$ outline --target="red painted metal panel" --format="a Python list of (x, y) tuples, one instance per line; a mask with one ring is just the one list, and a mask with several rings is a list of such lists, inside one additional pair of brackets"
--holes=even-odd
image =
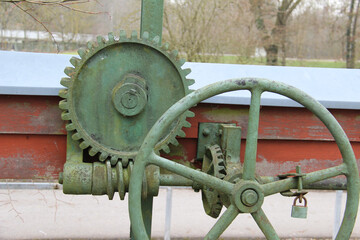
[(66, 131), (64, 127), (64, 122), (60, 119), (61, 112), (58, 106), (60, 99), (59, 97), (39, 96), (14, 96), (0, 95), (0, 133), (29, 134), (66, 134)]
[(66, 154), (66, 137), (59, 135), (12, 135), (2, 134), (0, 137), (0, 179), (26, 179), (49, 180), (57, 179), (59, 173), (62, 169), (65, 162)]
[[(59, 110), (58, 105), (60, 98), (56, 97), (34, 96), (0, 96), (0, 133), (31, 134), (66, 134), (64, 127), (64, 123), (60, 118), (61, 111)], [(259, 139), (282, 139), (305, 140), (333, 140), (330, 134), (324, 125), (311, 113), (307, 109), (297, 108), (275, 107), (262, 107), (261, 111), (259, 133)], [(235, 123), (243, 128), (243, 138), (246, 138), (246, 133), (248, 118), (248, 107), (240, 105), (226, 105), (204, 104), (197, 104), (199, 105), (191, 110), (196, 114), (194, 118), (189, 119), (193, 127), (185, 130), (188, 138), (197, 138), (197, 130), (199, 122), (220, 122)], [(343, 127), (351, 141), (360, 141), (360, 110), (338, 110), (331, 110), (331, 111)]]
[[(280, 139), (305, 140), (324, 140), (328, 141), (333, 139), (330, 133), (322, 122), (314, 115), (309, 111), (303, 108), (275, 107), (262, 107), (260, 111), (259, 139), (272, 139), (276, 140)], [(200, 122), (220, 122), (235, 123), (243, 128), (242, 137), (245, 138), (246, 134), (248, 119), (248, 106), (234, 105), (199, 104), (191, 110), (195, 113), (195, 117), (189, 120), (193, 126), (189, 129), (185, 130), (187, 137), (197, 138), (197, 127)], [(348, 136), (351, 141), (360, 141), (360, 110), (347, 110), (335, 109), (330, 111), (343, 127)]]
[[(60, 111), (58, 107), (59, 97), (33, 96), (0, 96), (0, 179), (56, 179), (63, 166), (66, 156), (66, 132), (64, 128), (64, 123), (60, 118)], [(311, 113), (305, 109), (299, 108), (273, 107), (261, 107), (258, 152), (258, 173), (262, 175), (273, 175), (293, 171), (300, 162), (306, 172), (329, 167), (340, 163), (340, 154), (330, 134), (324, 125)], [(235, 123), (243, 128), (242, 138), (245, 138), (248, 118), (248, 107), (239, 105), (198, 104), (193, 110), (197, 115), (189, 120), (193, 126), (189, 129), (185, 129), (187, 135), (186, 139), (179, 139), (180, 147), (171, 147), (172, 151), (170, 158), (182, 162), (195, 163), (198, 128), (198, 123), (203, 122), (222, 122)], [(360, 110), (332, 110), (332, 112), (344, 128), (352, 142), (356, 156), (360, 158)], [(245, 140), (242, 140), (241, 153), (243, 158), (245, 147)]]
[[(342, 158), (339, 150), (335, 142), (327, 141), (299, 141), (277, 140), (258, 140), (257, 161), (257, 173), (262, 176), (273, 176), (290, 172), (294, 172), (297, 165), (301, 165), (303, 173), (310, 172), (335, 166), (341, 164)], [(180, 145), (172, 150), (175, 150), (166, 157), (182, 162), (189, 161), (197, 166), (196, 161), (196, 150), (195, 148), (197, 139), (180, 139)], [(358, 164), (360, 167), (360, 142), (352, 142), (352, 146), (356, 156), (358, 159)], [(242, 162), (244, 160), (246, 141), (242, 141), (241, 146), (241, 154), (240, 158)]]
[[(332, 167), (342, 163), (342, 158), (339, 150), (335, 142), (317, 141), (295, 141), (273, 140), (260, 140), (258, 146), (257, 164), (258, 174), (263, 176), (281, 174), (289, 172), (295, 172), (295, 167), (300, 164), (304, 173)], [(360, 166), (360, 142), (353, 142), (352, 145), (355, 154), (358, 158), (358, 165)], [(242, 147), (242, 158), (244, 155), (245, 147)]]

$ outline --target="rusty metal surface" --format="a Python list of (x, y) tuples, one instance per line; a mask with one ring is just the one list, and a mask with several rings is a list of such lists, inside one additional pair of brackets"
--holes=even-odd
[[(41, 179), (45, 178), (56, 179), (65, 161), (66, 138), (63, 120), (59, 119), (60, 111), (58, 107), (58, 97), (20, 96), (12, 96), (0, 95), (0, 148), (4, 150), (0, 151), (0, 178), (21, 179)], [(304, 109), (298, 108), (288, 108), (262, 107), (259, 128), (258, 158), (259, 174), (264, 175), (266, 172), (274, 176), (280, 168), (281, 173), (285, 173), (295, 168), (297, 164), (302, 164), (303, 170), (306, 172), (332, 166), (340, 162), (340, 154), (336, 148), (328, 132), (323, 125)], [(196, 155), (196, 145), (199, 122), (222, 121), (234, 123), (242, 127), (242, 137), (246, 136), (248, 115), (246, 106), (207, 104), (200, 104), (191, 110), (197, 115), (190, 119), (192, 125), (191, 129), (184, 129), (187, 137), (178, 139), (180, 145), (176, 147), (172, 146), (169, 157), (183, 163), (194, 162)], [(360, 166), (360, 111), (335, 109), (331, 111), (343, 127), (351, 141)], [(243, 141), (241, 156), (244, 156), (245, 142)], [(22, 150), (17, 146), (23, 145)], [(302, 125), (297, 123), (301, 121)]]
[[(65, 134), (64, 122), (59, 117), (61, 112), (58, 108), (58, 102), (60, 98), (48, 96), (47, 97), (33, 96), (20, 96), (0, 95), (0, 133), (33, 134)], [(330, 134), (323, 124), (318, 120), (309, 112), (301, 108), (292, 108), (262, 107), (259, 128), (259, 139), (264, 139), (305, 140), (333, 140)], [(235, 123), (243, 128), (242, 137), (246, 137), (246, 133), (248, 117), (248, 107), (239, 105), (203, 104), (198, 104), (198, 106), (191, 109), (195, 114), (195, 118), (190, 118), (191, 128), (185, 128), (186, 138), (197, 138), (197, 133), (198, 123), (203, 122), (220, 122)], [(332, 109), (331, 112), (343, 127), (351, 142), (360, 141), (360, 110), (352, 110)]]
[(60, 98), (48, 96), (24, 96), (0, 95), (0, 134), (42, 134), (63, 135), (66, 133), (63, 122), (60, 117), (61, 112), (58, 108), (58, 102)]
[(59, 173), (62, 169), (65, 162), (66, 148), (66, 139), (64, 136), (54, 135), (14, 135), (0, 134), (0, 179), (26, 179), (49, 180), (53, 180), (57, 178)]
[[(259, 135), (259, 139), (268, 139), (275, 140), (279, 139), (288, 140), (316, 140), (333, 141), (330, 133), (322, 123), (309, 111), (303, 108), (269, 107), (263, 106), (260, 110)], [(242, 127), (242, 138), (246, 138), (248, 117), (248, 106), (240, 105), (208, 104), (202, 103), (191, 109), (195, 114), (195, 117), (190, 119), (191, 128), (185, 130), (186, 136), (196, 138), (198, 123), (203, 122), (213, 122), (234, 123), (238, 126)], [(350, 141), (360, 141), (360, 110), (331, 109), (330, 111), (340, 123), (348, 136)]]

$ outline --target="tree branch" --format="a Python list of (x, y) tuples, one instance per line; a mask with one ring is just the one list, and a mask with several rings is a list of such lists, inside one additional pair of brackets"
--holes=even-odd
[[(20, 6), (20, 5), (22, 1), (17, 3), (13, 2), (13, 3), (16, 7), (28, 15), (34, 20), (42, 26), (46, 31), (47, 32), (49, 33), (54, 42), (56, 46), (57, 52), (60, 52), (58, 43), (57, 42), (54, 36), (51, 32), (46, 26), (46, 25), (31, 14), (25, 9)], [(72, 0), (68, 0), (70, 1)]]

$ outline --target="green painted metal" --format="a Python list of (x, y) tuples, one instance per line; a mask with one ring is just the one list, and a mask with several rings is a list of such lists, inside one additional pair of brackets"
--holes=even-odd
[[(152, 219), (153, 201), (153, 197), (151, 196), (147, 196), (144, 200), (144, 197), (141, 201), (142, 207), (141, 212), (142, 210), (142, 217), (143, 217), (146, 230), (146, 235), (147, 233), (148, 238), (151, 238), (151, 233)], [(138, 240), (136, 239), (139, 239), (135, 237), (136, 235), (133, 231), (133, 224), (131, 221), (130, 234), (130, 239)]]
[[(227, 175), (238, 174), (241, 168), (240, 163), (241, 128), (236, 126), (233, 124), (209, 123), (199, 123), (197, 157), (198, 159), (202, 157), (202, 172), (204, 172), (223, 180)], [(223, 204), (228, 205), (228, 199), (210, 186), (202, 185), (199, 183), (201, 190), (203, 206), (206, 214), (214, 218), (218, 217), (221, 211)]]
[(159, 178), (161, 187), (162, 186), (193, 186), (194, 182), (182, 176), (177, 175), (173, 174), (161, 174)]
[[(60, 83), (67, 88), (59, 94), (64, 98), (59, 105), (63, 111), (62, 118), (68, 121), (66, 128), (70, 136), (78, 142), (81, 149), (88, 152), (88, 158), (92, 161), (100, 160), (102, 163), (109, 159), (113, 167), (120, 159), (125, 167), (128, 161), (134, 159), (147, 133), (155, 122), (170, 106), (190, 92), (188, 87), (193, 83), (185, 77), (191, 71), (181, 68), (184, 61), (178, 58), (176, 54), (167, 51), (168, 45), (161, 45), (158, 37), (151, 38), (147, 32), (143, 32), (143, 38), (139, 39), (137, 32), (133, 31), (129, 38), (125, 32), (121, 30), (119, 39), (115, 39), (114, 34), (109, 34), (109, 40), (99, 37), (97, 43), (89, 43), (88, 48), (79, 50), (80, 59), (76, 58), (70, 59), (73, 66), (64, 69), (69, 78), (63, 78)], [(184, 119), (192, 114), (188, 111), (170, 126), (157, 145), (158, 150), (169, 151), (168, 143), (177, 144), (175, 136), (185, 134), (180, 128), (191, 125)]]
[(120, 113), (126, 117), (129, 117), (137, 115), (143, 111), (146, 105), (147, 101), (147, 90), (146, 81), (142, 78), (134, 74), (129, 74), (124, 77), (124, 80), (118, 83), (114, 88), (112, 94), (112, 101), (114, 106)]
[(255, 180), (255, 169), (257, 148), (258, 130), (259, 123), (260, 105), (260, 101), (263, 90), (259, 88), (251, 88), (251, 101), (250, 105), (249, 116), (248, 131), (246, 141), (245, 156), (243, 170), (243, 180)]
[[(202, 171), (208, 174), (216, 177), (223, 180), (226, 175), (225, 168), (225, 162), (223, 154), (221, 148), (217, 145), (213, 145), (211, 146), (207, 146), (203, 159), (202, 164)], [(220, 198), (219, 192), (205, 185), (201, 190), (203, 206), (206, 214), (214, 218), (217, 218), (221, 212), (222, 206), (223, 206), (222, 202)]]
[(141, 24), (140, 28), (141, 36), (143, 36), (144, 32), (148, 32), (150, 34), (150, 38), (155, 38), (153, 37), (158, 36), (161, 42), (162, 35), (163, 17), (163, 13), (164, 1), (162, 0), (142, 0), (141, 15)]
[(237, 208), (233, 205), (230, 205), (224, 213), (219, 219), (216, 223), (211, 229), (204, 239), (209, 240), (219, 239), (220, 236), (222, 232), (224, 232), (228, 226), (229, 226), (239, 213)]
[[(343, 221), (337, 239), (349, 239), (356, 216), (359, 198), (359, 179), (355, 158), (348, 140), (340, 126), (329, 112), (316, 101), (304, 93), (288, 85), (260, 79), (234, 79), (204, 87), (187, 96), (190, 92), (188, 88), (194, 81), (185, 78), (190, 71), (181, 68), (185, 60), (179, 60), (176, 51), (168, 52), (168, 44), (161, 44), (164, 0), (142, 0), (140, 39), (134, 30), (129, 38), (125, 31), (120, 31), (119, 41), (110, 32), (108, 40), (98, 36), (96, 43), (90, 42), (86, 49), (79, 49), (80, 58), (72, 58), (70, 62), (74, 67), (64, 69), (69, 78), (62, 79), (61, 84), (67, 88), (59, 93), (64, 100), (58, 104), (63, 111), (62, 119), (69, 122), (66, 126), (68, 133), (67, 161), (58, 179), (64, 186), (64, 193), (101, 195), (106, 193), (111, 200), (117, 190), (122, 200), (129, 191), (129, 209), (131, 221), (131, 239), (150, 239), (151, 233), (152, 206), (153, 196), (157, 196), (160, 185), (175, 186), (191, 186), (195, 189), (202, 189), (205, 210), (210, 216), (217, 217), (223, 204), (228, 208), (204, 239), (218, 239), (239, 213), (250, 213), (267, 239), (280, 239), (261, 208), (264, 197), (277, 193), (290, 192), (290, 189), (299, 189), (293, 194), (303, 196), (303, 188), (319, 185), (333, 176), (346, 175), (347, 184), (339, 184), (348, 190), (348, 198)], [(304, 174), (297, 167), (297, 176), (291, 178), (283, 177), (275, 178), (255, 176), (261, 94), (266, 91), (273, 92), (286, 96), (302, 104), (324, 122), (336, 140), (343, 158), (343, 165), (310, 173)], [(251, 91), (251, 99), (244, 165), (240, 166), (240, 152), (241, 130), (237, 126), (206, 123), (200, 125), (197, 157), (203, 160), (203, 171), (201, 172), (171, 161), (157, 155), (159, 150), (169, 151), (168, 143), (177, 144), (176, 135), (185, 136), (182, 127), (191, 125), (185, 119), (193, 114), (187, 110), (202, 100), (223, 92), (243, 89)], [(294, 204), (294, 216), (303, 217), (305, 212), (303, 208)], [(175, 174), (160, 175), (160, 167)], [(327, 186), (331, 187), (336, 184), (331, 182)]]
[(209, 147), (215, 145), (219, 145), (221, 144), (220, 140), (221, 134), (220, 127), (221, 129), (221, 124), (219, 123), (201, 123), (199, 124), (198, 135), (198, 140), (196, 156), (197, 159), (202, 159), (205, 154), (207, 147)]
[[(302, 197), (302, 201), (300, 197), (296, 197), (294, 200), (293, 207), (292, 205), (291, 217), (295, 218), (299, 218), (306, 219), (307, 217), (307, 209), (308, 211), (307, 203), (307, 199), (304, 197)], [(297, 200), (299, 200), (300, 204), (303, 200), (304, 201), (304, 205), (302, 207), (301, 205), (297, 205)]]
[[(298, 187), (298, 179), (290, 178), (262, 184), (258, 183), (255, 178), (257, 131), (259, 121), (260, 99), (262, 92), (274, 92), (293, 99), (311, 111), (327, 126), (334, 138), (339, 148), (343, 158), (343, 164), (331, 168), (309, 173), (302, 177), (302, 183), (304, 187), (316, 182), (340, 175), (345, 175), (347, 179), (347, 192), (348, 196), (343, 221), (336, 239), (349, 239), (356, 217), (359, 199), (359, 175), (354, 154), (350, 144), (343, 130), (336, 120), (322, 105), (302, 91), (282, 83), (261, 79), (246, 78), (248, 79), (234, 79), (216, 83), (210, 85), (195, 91), (174, 104), (164, 115), (160, 117), (146, 137), (139, 151), (134, 167), (134, 172), (131, 176), (129, 194), (129, 207), (130, 217), (136, 239), (148, 239), (141, 214), (141, 192), (142, 176), (147, 165), (156, 165), (188, 179), (210, 187), (229, 197), (231, 201), (227, 209), (207, 235), (205, 239), (217, 239), (221, 234), (231, 223), (238, 213), (249, 212), (252, 216), (267, 239), (280, 239), (261, 208), (263, 198), (269, 195), (281, 192)], [(181, 114), (199, 102), (213, 96), (225, 92), (235, 90), (248, 90), (252, 93), (246, 151), (243, 177), (239, 182), (235, 183), (228, 182), (207, 174), (176, 163), (155, 154), (153, 149), (167, 127)]]
[(225, 159), (227, 164), (239, 164), (240, 162), (240, 154), (241, 132), (241, 127), (236, 126), (234, 125), (226, 124), (222, 124), (221, 127), (221, 147), (224, 153)]
[(298, 197), (299, 195), (301, 200), (302, 198), (302, 196), (308, 193), (306, 192), (308, 191), (303, 190), (303, 176), (307, 175), (301, 172), (301, 166), (297, 165), (299, 166), (296, 166), (296, 171), (295, 173), (291, 173), (279, 175), (279, 178), (282, 179), (289, 177), (292, 177), (296, 179), (297, 181), (297, 189), (296, 191), (292, 191), (288, 190), (284, 192), (281, 192), (281, 195), (289, 197), (295, 196)]
[(60, 176), (59, 183), (61, 181), (63, 185), (63, 192), (66, 194), (87, 194), (91, 193), (92, 183), (93, 179), (92, 178), (92, 163), (83, 163), (83, 158), (82, 149), (76, 143), (75, 145), (74, 141), (69, 134), (67, 137), (67, 157), (66, 162), (64, 165), (64, 171)]

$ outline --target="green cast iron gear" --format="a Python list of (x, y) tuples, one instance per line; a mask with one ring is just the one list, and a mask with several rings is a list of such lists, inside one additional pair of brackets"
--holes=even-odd
[[(220, 179), (224, 179), (226, 175), (225, 166), (224, 156), (221, 149), (218, 145), (213, 145), (206, 148), (205, 154), (203, 158), (202, 171), (207, 173)], [(208, 186), (204, 185), (202, 189), (202, 200), (205, 213), (214, 218), (217, 218), (221, 212), (223, 205), (220, 197), (219, 192)]]
[[(66, 129), (73, 139), (78, 141), (81, 149), (88, 149), (90, 156), (98, 156), (100, 161), (110, 160), (113, 167), (120, 159), (125, 167), (129, 160), (134, 159), (147, 133), (156, 121), (168, 108), (190, 92), (189, 87), (195, 82), (185, 77), (190, 73), (190, 69), (182, 69), (184, 59), (179, 59), (177, 51), (168, 51), (169, 43), (161, 44), (159, 36), (149, 40), (149, 34), (145, 32), (141, 40), (135, 30), (129, 38), (125, 31), (121, 31), (118, 39), (110, 32), (106, 41), (102, 36), (97, 37), (97, 42), (88, 42), (87, 48), (78, 50), (80, 58), (72, 57), (70, 61), (73, 67), (67, 67), (64, 71), (68, 77), (62, 79), (61, 83), (65, 88), (58, 93), (64, 100), (60, 101), (59, 106), (63, 111), (62, 119), (67, 121)], [(194, 116), (192, 112), (187, 111), (173, 124), (166, 130), (155, 149), (169, 152), (169, 143), (177, 146), (176, 136), (185, 137), (182, 127), (190, 127), (190, 123), (185, 118)]]

